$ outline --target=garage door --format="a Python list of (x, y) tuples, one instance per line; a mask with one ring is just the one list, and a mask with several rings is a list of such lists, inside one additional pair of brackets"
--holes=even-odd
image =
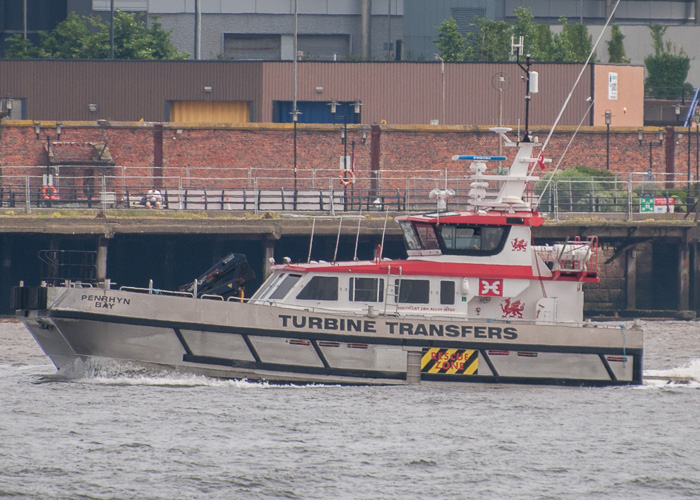
[(250, 116), (250, 103), (241, 101), (235, 102), (199, 101), (174, 101), (170, 103), (170, 122), (203, 123), (248, 123), (251, 121)]

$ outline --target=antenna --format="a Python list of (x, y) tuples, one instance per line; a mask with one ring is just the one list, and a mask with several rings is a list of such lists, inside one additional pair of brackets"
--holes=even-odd
[(535, 94), (538, 90), (538, 78), (536, 73), (532, 74), (534, 86), (531, 90), (531, 75), (530, 68), (531, 64), (530, 55), (526, 55), (525, 66), (520, 62), (520, 58), (523, 54), (524, 46), (524, 37), (520, 35), (518, 44), (514, 44), (514, 36), (511, 36), (511, 56), (516, 48), (516, 62), (521, 69), (525, 72), (526, 76), (524, 79), (526, 83), (526, 93), (525, 100), (526, 104), (525, 113), (525, 125), (524, 134), (522, 142), (531, 142), (529, 127), (529, 105), (531, 98), (531, 92)]
[(511, 35), (511, 56), (513, 56), (514, 50), (514, 49), (518, 48), (517, 56), (521, 56), (523, 55), (524, 45), (524, 38), (523, 36), (519, 36), (519, 40), (518, 44), (514, 44), (514, 35)]
[(337, 259), (337, 255), (341, 233), (342, 226), (343, 220), (343, 216), (341, 216), (339, 222), (338, 232), (337, 237), (335, 250), (333, 258), (333, 262), (335, 263)]

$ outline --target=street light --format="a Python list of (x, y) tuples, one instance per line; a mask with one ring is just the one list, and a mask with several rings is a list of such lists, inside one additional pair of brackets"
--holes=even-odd
[(696, 179), (695, 177), (696, 184), (700, 179), (700, 110), (697, 106), (694, 113), (694, 119), (696, 126)]
[[(653, 169), (653, 149), (654, 141), (650, 139), (649, 144), (649, 165), (648, 172), (649, 180), (652, 181)], [(664, 135), (664, 130), (659, 128), (658, 135), (658, 141), (660, 146), (663, 145)], [(638, 129), (638, 138), (640, 146), (641, 146), (643, 139), (643, 129)]]
[(609, 109), (605, 111), (606, 134), (606, 170), (609, 170), (609, 136), (612, 113)]
[(298, 192), (297, 185), (297, 131), (298, 115), (301, 114), (298, 110), (296, 106), (296, 100), (292, 111), (293, 129), (293, 163), (294, 185), (294, 195), (293, 208), (296, 212), (297, 206), (297, 197)]
[(673, 105), (674, 110), (676, 118), (676, 122), (680, 122), (681, 104), (679, 103), (675, 103), (677, 104)]
[[(51, 200), (55, 197), (56, 191), (53, 185), (53, 178), (50, 167), (50, 156), (51, 152), (50, 150), (51, 138), (47, 131), (45, 135), (46, 139), (46, 172), (44, 182), (44, 187), (42, 191), (44, 194), (46, 206), (51, 207)], [(55, 126), (56, 136), (56, 140), (60, 140), (62, 132), (62, 123), (57, 121)], [(41, 122), (34, 122), (34, 130), (36, 135), (36, 139), (39, 140), (41, 135)], [(53, 190), (53, 196), (49, 192), (49, 187), (52, 192)]]
[(444, 60), (439, 54), (434, 54), (434, 58), (440, 61), (441, 65), (441, 73), (442, 95), (442, 117), (441, 124), (445, 126), (445, 119), (446, 121), (445, 114), (445, 67)]
[(688, 137), (687, 156), (687, 197), (686, 201), (687, 207), (689, 207), (690, 201), (690, 192), (691, 170), (691, 131), (692, 121), (688, 116), (687, 123), (687, 129), (688, 127), (687, 133)]

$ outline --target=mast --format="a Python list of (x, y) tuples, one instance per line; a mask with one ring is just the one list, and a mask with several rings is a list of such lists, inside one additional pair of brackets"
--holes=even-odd
[(521, 35), (517, 44), (514, 43), (514, 36), (511, 37), (511, 55), (516, 48), (516, 62), (520, 68), (524, 71), (526, 75), (524, 78), (526, 85), (525, 108), (525, 125), (524, 136), (522, 142), (531, 142), (531, 137), (529, 127), (529, 106), (531, 99), (531, 93), (538, 93), (538, 73), (530, 71), (531, 61), (530, 54), (526, 54), (525, 65), (521, 63), (520, 58), (523, 54), (524, 44), (524, 39)]

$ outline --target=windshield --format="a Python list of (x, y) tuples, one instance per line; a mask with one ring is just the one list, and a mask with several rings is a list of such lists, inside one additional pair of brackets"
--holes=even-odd
[(441, 241), (442, 253), (449, 254), (472, 255), (488, 255), (495, 254), (501, 251), (505, 243), (509, 232), (510, 226), (493, 226), (471, 225), (444, 224), (438, 227), (438, 234)]

